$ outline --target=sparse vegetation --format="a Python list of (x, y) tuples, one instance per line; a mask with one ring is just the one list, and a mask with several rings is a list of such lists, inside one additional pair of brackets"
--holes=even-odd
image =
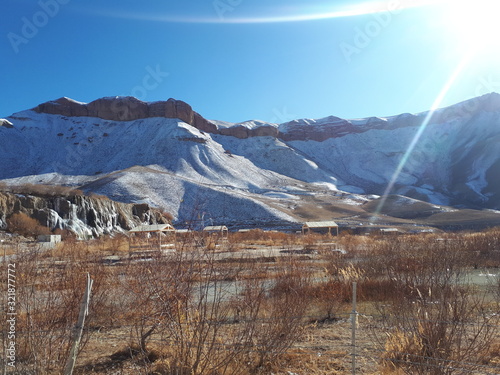
[(36, 238), (38, 235), (49, 234), (51, 230), (47, 227), (43, 226), (36, 220), (21, 212), (20, 213), (16, 213), (7, 218), (7, 229), (12, 233), (16, 233), (28, 237)]
[[(128, 238), (122, 236), (82, 242), (69, 238), (58, 248), (48, 251), (37, 248), (21, 251), (15, 259), (19, 275), (17, 290), (19, 320), (17, 324), (18, 370), (23, 373), (59, 374), (66, 360), (87, 273), (94, 279), (91, 304), (76, 373), (169, 374), (209, 375), (288, 373), (327, 374), (350, 374), (350, 333), (347, 319), (352, 295), (351, 282), (357, 281), (359, 308), (365, 341), (359, 344), (360, 374), (446, 374), (498, 372), (500, 337), (498, 329), (499, 282), (480, 285), (470, 282), (469, 276), (474, 270), (498, 266), (499, 229), (475, 233), (359, 237), (346, 235), (334, 239), (324, 236), (305, 236), (255, 230), (230, 235), (229, 240), (218, 239), (210, 250), (196, 232), (177, 239), (176, 251), (161, 252), (155, 247), (137, 254), (128, 251)], [(252, 257), (252, 249), (276, 249), (280, 255)], [(337, 246), (347, 251), (334, 251)]]
[(30, 194), (45, 197), (61, 196), (68, 197), (73, 196), (84, 195), (84, 191), (70, 187), (58, 185), (54, 185), (34, 184), (27, 183), (19, 185), (8, 185), (4, 183), (0, 185), (0, 191), (9, 192), (16, 194)]

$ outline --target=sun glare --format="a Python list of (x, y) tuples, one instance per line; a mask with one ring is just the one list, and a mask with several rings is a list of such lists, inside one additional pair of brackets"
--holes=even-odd
[(450, 29), (451, 32), (458, 37), (458, 41), (463, 47), (476, 53), (483, 52), (489, 52), (496, 53), (496, 47), (499, 43), (500, 23), (498, 19), (500, 12), (500, 1), (496, 0), (447, 0), (445, 6), (445, 18), (444, 16), (445, 27)]
[[(158, 13), (153, 14), (143, 13), (115, 12), (111, 14), (104, 12), (99, 12), (100, 15), (111, 17), (127, 19), (134, 19), (163, 22), (190, 23), (215, 23), (238, 24), (278, 23), (291, 22), (298, 22), (319, 20), (352, 17), (393, 11), (398, 12), (405, 9), (418, 7), (432, 4), (433, 0), (400, 0), (396, 1), (378, 0), (360, 0), (342, 5), (329, 1), (318, 1), (313, 4), (304, 3), (304, 5), (297, 7), (255, 7), (254, 13), (250, 14), (240, 11), (237, 5), (218, 5), (226, 2), (214, 1), (212, 11), (207, 15), (203, 16), (166, 14)], [(239, 4), (242, 2), (234, 2)]]

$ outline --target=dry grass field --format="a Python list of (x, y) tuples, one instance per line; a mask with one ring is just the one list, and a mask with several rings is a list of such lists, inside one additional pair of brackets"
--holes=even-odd
[[(317, 235), (304, 236), (260, 231), (230, 234), (229, 238), (203, 238), (202, 234), (192, 232), (161, 251), (151, 239), (146, 250), (130, 252), (128, 239), (124, 236), (88, 241), (67, 240), (54, 249), (44, 249), (36, 245), (3, 243), (7, 256), (2, 265), (2, 340), (7, 356), (0, 357), (0, 365), (9, 374), (62, 374), (73, 340), (88, 274), (94, 281), (74, 374), (177, 374), (181, 375), (264, 374), (352, 374), (353, 357), (357, 374), (499, 374), (500, 370), (499, 302), (500, 230), (494, 230), (472, 233), (332, 237)], [(351, 316), (353, 281), (358, 287), (354, 347)], [(5, 324), (12, 316), (9, 311), (15, 312), (15, 322)], [(11, 340), (16, 344), (14, 352), (8, 351)], [(15, 281), (9, 268), (15, 267)]]

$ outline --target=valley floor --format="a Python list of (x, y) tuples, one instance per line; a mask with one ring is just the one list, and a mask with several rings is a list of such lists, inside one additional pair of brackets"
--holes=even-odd
[[(58, 374), (66, 364), (88, 274), (94, 281), (75, 374), (221, 375), (226, 374), (353, 374), (353, 360), (356, 374), (500, 374), (500, 318), (497, 314), (499, 304), (500, 230), (475, 233), (380, 236), (304, 236), (258, 231), (230, 234), (229, 239), (192, 237), (157, 251), (154, 246), (143, 251), (130, 251), (128, 239), (119, 237), (89, 241), (68, 241), (52, 249), (7, 245), (3, 265), (16, 268), (16, 283), (5, 289), (2, 297), (6, 303), (10, 293), (15, 295), (16, 322), (14, 330), (16, 370), (6, 374)], [(351, 319), (354, 281), (357, 286), (356, 324), (354, 330)], [(8, 332), (2, 331), (4, 346), (8, 343)], [(4, 309), (0, 317), (5, 322), (8, 317)]]

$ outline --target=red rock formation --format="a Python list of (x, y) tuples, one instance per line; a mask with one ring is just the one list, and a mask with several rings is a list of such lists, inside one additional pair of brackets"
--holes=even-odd
[(211, 133), (218, 133), (217, 127), (197, 113), (193, 111), (192, 107), (187, 103), (170, 98), (166, 101), (161, 101), (149, 103), (140, 100), (134, 97), (110, 97), (98, 99), (88, 104), (77, 102), (65, 97), (56, 100), (44, 103), (32, 109), (39, 113), (44, 113), (53, 114), (71, 117), (71, 116), (78, 117), (78, 116), (93, 117), (115, 121), (131, 121), (146, 118), (156, 117), (173, 118), (177, 118), (203, 131)]
[(241, 139), (245, 139), (249, 137), (249, 130), (248, 128), (241, 125), (232, 125), (234, 126), (219, 129), (219, 134), (235, 137)]
[(276, 126), (268, 125), (263, 125), (252, 129), (248, 132), (250, 137), (265, 136), (278, 137), (279, 132), (277, 127)]
[(81, 103), (77, 102), (65, 97), (63, 97), (56, 100), (48, 102), (41, 104), (33, 109), (37, 112), (42, 113), (54, 114), (71, 117), (72, 116), (88, 116), (88, 112), (86, 104)]
[(130, 121), (149, 117), (149, 111), (148, 104), (133, 97), (116, 97), (114, 98), (104, 98), (98, 99), (88, 104), (87, 105), (89, 117), (94, 117), (116, 121)]

